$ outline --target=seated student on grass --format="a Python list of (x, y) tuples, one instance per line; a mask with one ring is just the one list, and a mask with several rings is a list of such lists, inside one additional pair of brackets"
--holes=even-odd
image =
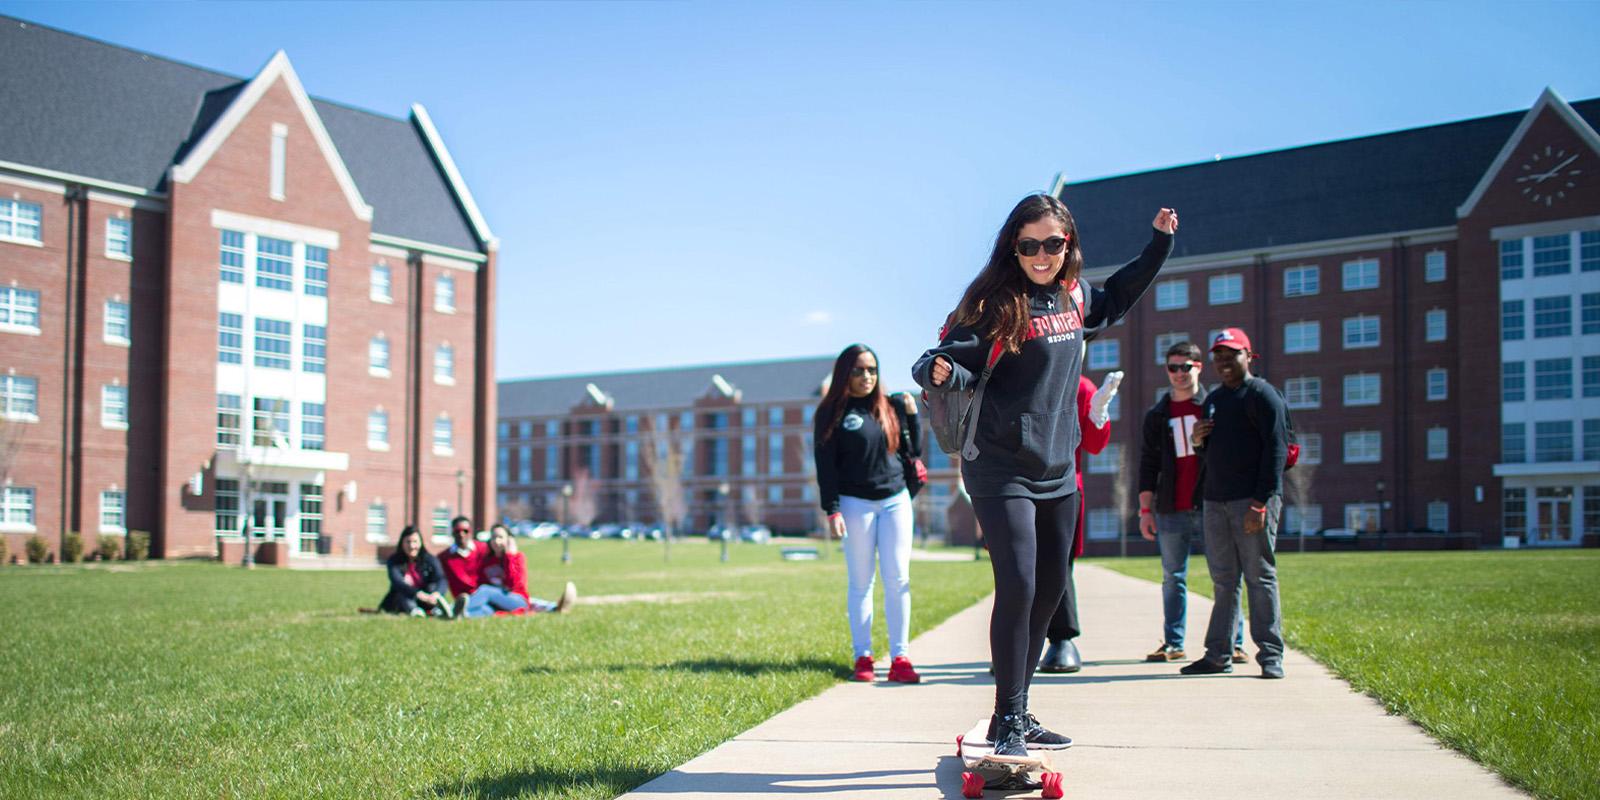
[(471, 592), (464, 607), (464, 617), (490, 616), (498, 612), (517, 614), (533, 612), (564, 612), (570, 609), (576, 599), (576, 588), (572, 582), (567, 582), (559, 600), (554, 602), (530, 597), (526, 587), (526, 568), (524, 556), (517, 551), (515, 541), (506, 526), (497, 523), (491, 530), (491, 536), (485, 556), (479, 561), (476, 579), (477, 588)]
[(468, 598), (478, 587), (478, 574), (481, 563), (488, 553), (488, 544), (474, 540), (471, 518), (457, 515), (451, 522), (452, 545), (440, 554), (439, 559), (451, 592), (455, 598), (455, 615), (461, 616)]
[(389, 584), (388, 592), (379, 605), (384, 612), (417, 616), (429, 615), (450, 618), (453, 612), (446, 599), (444, 572), (438, 560), (423, 548), (420, 534), (414, 526), (406, 526), (401, 533), (394, 552), (386, 562)]

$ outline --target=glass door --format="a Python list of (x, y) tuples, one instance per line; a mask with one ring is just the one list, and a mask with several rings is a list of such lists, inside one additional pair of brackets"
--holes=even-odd
[(1541, 487), (1536, 490), (1534, 515), (1530, 525), (1529, 540), (1531, 545), (1573, 545), (1578, 543), (1577, 533), (1573, 524), (1574, 493), (1570, 487)]

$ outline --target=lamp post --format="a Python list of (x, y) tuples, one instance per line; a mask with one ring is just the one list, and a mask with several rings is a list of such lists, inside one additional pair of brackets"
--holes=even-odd
[(562, 500), (562, 563), (566, 564), (571, 562), (570, 549), (570, 537), (568, 513), (568, 505), (573, 492), (573, 487), (570, 483), (563, 485), (561, 490)]
[(1386, 482), (1379, 478), (1375, 483), (1375, 488), (1378, 499), (1377, 526), (1380, 533), (1384, 531), (1384, 527), (1383, 512), (1385, 507), (1384, 498), (1384, 494), (1386, 487)]
[(717, 490), (721, 503), (722, 509), (719, 522), (721, 545), (721, 553), (720, 558), (722, 562), (727, 562), (729, 558), (729, 539), (733, 533), (727, 523), (728, 514), (728, 504), (731, 488), (727, 482), (718, 484)]
[(458, 469), (456, 476), (457, 490), (457, 495), (456, 516), (462, 515), (464, 488), (466, 477), (465, 469)]

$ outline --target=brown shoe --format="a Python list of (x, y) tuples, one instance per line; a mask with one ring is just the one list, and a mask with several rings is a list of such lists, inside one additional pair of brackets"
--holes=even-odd
[(1245, 652), (1242, 648), (1235, 647), (1232, 652), (1231, 661), (1235, 664), (1243, 664), (1248, 663), (1248, 658)]
[(1184, 650), (1163, 643), (1154, 651), (1147, 655), (1145, 660), (1148, 662), (1170, 662), (1184, 660), (1186, 657)]

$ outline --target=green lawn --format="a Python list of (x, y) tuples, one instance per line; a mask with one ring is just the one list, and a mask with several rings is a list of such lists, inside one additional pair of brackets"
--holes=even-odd
[[(1279, 554), (1279, 572), (1286, 639), (1290, 645), (1309, 654), (1392, 711), (1414, 719), (1436, 737), (1544, 798), (1600, 798), (1600, 550), (1502, 552)], [(1149, 559), (1096, 559), (1095, 563), (1138, 577), (1160, 582), (1159, 560)], [(1201, 558), (1191, 561), (1190, 588), (1209, 596), (1212, 588)]]
[[(580, 605), (574, 614), (448, 622), (355, 614), (381, 599), (383, 579), (379, 572), (298, 572), (191, 564), (0, 568), (0, 643), (0, 797), (540, 797), (607, 798), (637, 786), (845, 677), (850, 656), (844, 610), (845, 580), (841, 553), (817, 562), (781, 562), (776, 547), (736, 545), (731, 564), (718, 563), (716, 546), (678, 544), (667, 566), (659, 543), (573, 542), (574, 564), (562, 567), (557, 543), (528, 547), (532, 593), (554, 596), (565, 578), (577, 581), (581, 597), (607, 602)], [(989, 564), (916, 562), (914, 635), (977, 601), (991, 589)]]

